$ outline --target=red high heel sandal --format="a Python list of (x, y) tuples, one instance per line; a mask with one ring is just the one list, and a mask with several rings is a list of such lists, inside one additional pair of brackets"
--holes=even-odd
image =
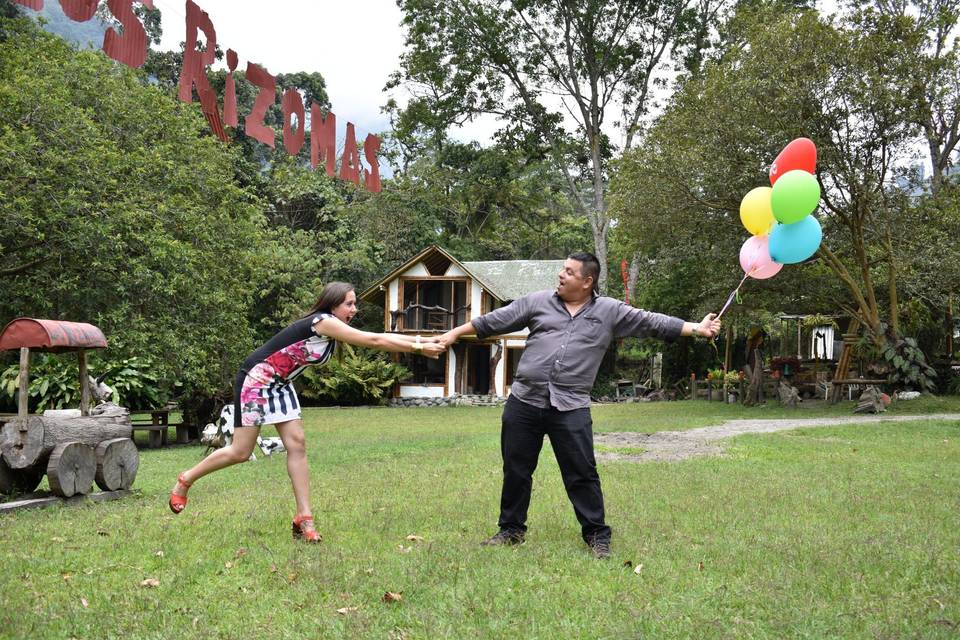
[[(169, 501), (169, 507), (173, 513), (178, 514), (182, 512), (186, 506), (188, 501), (188, 496), (181, 496), (174, 493), (171, 493)], [(177, 482), (178, 484), (188, 490), (192, 486), (192, 482), (187, 482), (184, 478), (182, 472), (178, 477)]]
[(292, 534), (294, 540), (302, 540), (309, 543), (317, 543), (322, 542), (322, 537), (316, 530), (312, 516), (296, 516), (292, 523)]

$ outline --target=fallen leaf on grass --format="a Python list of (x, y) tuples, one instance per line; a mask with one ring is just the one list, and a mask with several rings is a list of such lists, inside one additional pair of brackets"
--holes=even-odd
[(155, 556), (162, 558), (166, 555), (165, 554), (164, 551), (160, 550), (158, 550), (155, 554)]
[(939, 619), (934, 621), (935, 624), (952, 628), (956, 627), (956, 624), (949, 620), (945, 619)]
[(622, 566), (626, 567), (630, 567), (634, 565), (633, 564), (631, 560), (628, 560), (624, 561)]
[(86, 598), (81, 598), (81, 603), (84, 608), (88, 608), (89, 604), (89, 603)]
[(701, 560), (698, 564), (698, 571), (701, 571), (701, 573), (704, 569), (704, 564)]
[(635, 567), (634, 572), (634, 573), (638, 575), (640, 574), (642, 570), (644, 565), (641, 563)]
[(61, 537), (53, 537), (52, 536), (51, 541), (60, 543), (65, 542), (65, 539)]
[(278, 572), (278, 568), (276, 564), (271, 564), (271, 568), (270, 569), (271, 573), (276, 573)]
[(160, 581), (155, 578), (150, 578), (143, 580), (140, 584), (140, 586), (145, 587), (157, 587), (160, 585)]
[(406, 547), (405, 547), (401, 544), (402, 545), (398, 545), (398, 550), (402, 553), (410, 553), (412, 550), (412, 546)]
[(233, 562), (229, 562), (229, 561), (225, 563), (225, 567), (226, 569), (230, 569), (234, 566)]
[(343, 607), (336, 610), (337, 613), (341, 615), (346, 615), (346, 614), (358, 611), (358, 607), (351, 607)]
[(367, 568), (369, 569), (365, 569), (364, 572), (365, 573), (368, 575), (372, 575), (374, 572), (375, 571), (371, 568)]
[(402, 599), (402, 593), (386, 591), (382, 599), (385, 602), (389, 603), (394, 602), (400, 602)]
[(72, 579), (72, 575), (69, 573), (63, 573), (62, 575), (62, 579), (67, 582), (71, 580)]
[(422, 536), (411, 534), (406, 537), (406, 540), (414, 542), (421, 542), (425, 540)]
[(238, 559), (246, 555), (248, 552), (246, 548), (240, 548), (236, 551), (235, 555), (235, 559)]
[(298, 573), (294, 572), (293, 572), (289, 574), (288, 573), (287, 579), (288, 583), (292, 584), (294, 582), (299, 578)]

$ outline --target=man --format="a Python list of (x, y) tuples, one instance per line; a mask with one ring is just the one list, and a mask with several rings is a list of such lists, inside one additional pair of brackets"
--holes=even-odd
[(671, 340), (679, 336), (699, 335), (710, 338), (718, 333), (721, 325), (712, 313), (696, 324), (678, 318), (637, 309), (611, 298), (599, 296), (596, 283), (601, 267), (595, 255), (583, 252), (572, 254), (564, 263), (556, 290), (535, 292), (447, 332), (438, 340), (448, 347), (464, 335), (475, 333), (480, 338), (513, 333), (528, 327), (530, 331), (502, 417), (501, 446), (503, 461), (503, 482), (498, 533), (480, 543), (484, 545), (510, 545), (524, 543), (532, 480), (545, 434), (550, 438), (568, 495), (582, 529), (582, 537), (597, 558), (610, 557), (611, 528), (605, 524), (603, 498), (594, 455), (590, 395), (601, 360), (610, 342), (616, 338), (655, 336)]

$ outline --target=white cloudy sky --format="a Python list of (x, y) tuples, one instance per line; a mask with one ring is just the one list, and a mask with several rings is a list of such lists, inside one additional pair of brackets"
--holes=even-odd
[[(287, 0), (268, 2), (261, 0), (195, 0), (198, 6), (208, 13), (216, 31), (218, 43), (225, 52), (229, 47), (237, 52), (240, 60), (238, 69), (245, 69), (247, 61), (257, 63), (272, 74), (303, 71), (321, 73), (326, 81), (333, 112), (337, 114), (339, 129), (343, 129), (347, 121), (355, 123), (358, 137), (388, 129), (388, 119), (379, 111), (389, 97), (382, 91), (390, 73), (396, 69), (403, 42), (400, 26), (401, 14), (394, 0), (353, 0), (349, 2), (322, 0), (311, 2)], [(185, 37), (185, 0), (154, 0), (162, 15), (163, 41), (158, 49), (177, 49)]]
[[(273, 74), (301, 71), (320, 72), (326, 80), (332, 108), (338, 119), (338, 137), (342, 137), (347, 120), (354, 123), (359, 137), (389, 129), (389, 120), (379, 111), (390, 97), (382, 91), (390, 74), (398, 68), (398, 61), (403, 49), (402, 15), (394, 0), (315, 0), (311, 2), (300, 0), (194, 0), (209, 15), (216, 30), (218, 43), (223, 50), (233, 48), (240, 57), (239, 69), (245, 69), (247, 61), (258, 63)], [(163, 40), (160, 49), (176, 49), (185, 37), (185, 0), (153, 0), (162, 13)], [(466, 125), (452, 135), (458, 139), (488, 142), (500, 125), (490, 116)], [(820, 9), (829, 11), (836, 8), (836, 0), (819, 0)], [(393, 96), (403, 105), (406, 97), (401, 92)]]
[[(318, 72), (325, 78), (329, 97), (338, 122), (338, 138), (343, 139), (346, 122), (354, 122), (358, 138), (387, 130), (390, 120), (379, 110), (392, 96), (402, 105), (406, 102), (402, 88), (389, 95), (382, 90), (390, 74), (398, 69), (399, 58), (403, 50), (402, 15), (394, 0), (272, 0), (193, 0), (211, 17), (221, 50), (234, 49), (239, 55), (239, 69), (245, 69), (248, 61), (258, 64), (274, 75), (299, 71)], [(185, 0), (153, 0), (162, 13), (163, 40), (158, 48), (162, 50), (178, 49), (185, 36)], [(456, 139), (487, 143), (501, 125), (492, 117), (483, 117), (451, 133)], [(837, 0), (818, 0), (819, 9), (829, 12), (836, 10)], [(621, 132), (610, 129), (615, 144), (623, 144), (618, 138)], [(49, 9), (59, 11), (58, 2), (48, 0)]]

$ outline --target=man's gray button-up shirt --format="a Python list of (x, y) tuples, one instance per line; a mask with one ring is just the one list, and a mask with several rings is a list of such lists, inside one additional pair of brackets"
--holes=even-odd
[(672, 341), (680, 336), (684, 321), (676, 317), (635, 308), (609, 297), (595, 296), (572, 317), (556, 291), (546, 290), (523, 296), (507, 306), (474, 319), (472, 323), (480, 340), (493, 335), (507, 335), (529, 328), (525, 349), (520, 360), (511, 390), (518, 400), (540, 407), (553, 407), (562, 411), (589, 407), (591, 390), (604, 353), (612, 340), (627, 337), (657, 337)]

